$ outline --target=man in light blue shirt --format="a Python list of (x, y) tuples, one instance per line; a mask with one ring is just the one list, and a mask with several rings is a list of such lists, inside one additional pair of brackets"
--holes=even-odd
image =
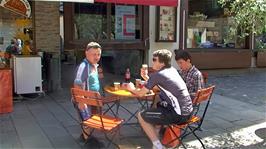
[[(94, 42), (90, 42), (87, 46), (85, 50), (85, 54), (86, 58), (82, 61), (78, 68), (74, 82), (74, 87), (79, 88), (86, 90), (89, 90), (98, 92), (100, 89), (100, 82), (98, 77), (98, 73), (97, 69), (98, 65), (97, 63), (99, 62), (101, 55), (101, 47), (98, 43)], [(87, 104), (78, 104), (78, 106), (80, 110), (80, 116), (82, 120), (86, 120), (90, 118), (91, 116), (91, 107), (86, 105)], [(86, 134), (83, 134), (83, 138), (86, 140), (88, 136), (86, 136)], [(90, 131), (88, 129), (87, 133)]]

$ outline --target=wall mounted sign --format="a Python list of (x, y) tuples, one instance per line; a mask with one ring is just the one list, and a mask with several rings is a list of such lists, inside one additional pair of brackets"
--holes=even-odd
[(31, 13), (31, 8), (29, 2), (26, 0), (2, 0), (0, 4), (0, 6), (1, 6), (16, 13), (20, 14), (27, 17), (30, 17)]
[(128, 6), (120, 5), (116, 5), (115, 8), (115, 38), (118, 39), (135, 39), (135, 19), (136, 17), (135, 6)]
[(177, 28), (176, 30), (177, 20), (177, 12), (176, 7), (158, 6), (156, 12), (157, 10), (156, 27), (156, 42), (175, 42), (176, 40), (176, 34)]

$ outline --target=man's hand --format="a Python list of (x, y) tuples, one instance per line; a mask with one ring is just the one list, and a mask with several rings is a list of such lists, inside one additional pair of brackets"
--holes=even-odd
[(142, 78), (146, 81), (149, 79), (148, 72), (148, 70), (146, 69), (141, 68), (140, 71), (141, 73), (140, 74)]
[(136, 89), (134, 84), (131, 82), (126, 85), (128, 86), (126, 86), (128, 91), (132, 91)]

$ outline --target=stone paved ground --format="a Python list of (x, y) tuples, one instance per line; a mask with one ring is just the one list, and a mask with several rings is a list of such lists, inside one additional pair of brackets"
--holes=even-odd
[(266, 71), (265, 67), (260, 69), (241, 69), (237, 70), (209, 71), (209, 82), (210, 84), (214, 84), (217, 86), (216, 91), (217, 94), (235, 99), (255, 105), (261, 106), (266, 104)]
[[(208, 110), (206, 118), (203, 124), (203, 131), (199, 133), (205, 143), (206, 147), (212, 149), (238, 148), (249, 149), (262, 149), (266, 148), (265, 138), (266, 116), (265, 98), (266, 82), (266, 69), (248, 69), (244, 70), (223, 70), (209, 71), (209, 83), (216, 85), (215, 93), (211, 104)], [(69, 89), (71, 85), (75, 67), (71, 65), (66, 65), (63, 69), (63, 89), (59, 91), (48, 94), (35, 100), (23, 100), (14, 104), (14, 112), (0, 115), (0, 149), (19, 148), (29, 149), (64, 148), (86, 148), (91, 149), (106, 148), (106, 142), (98, 132), (95, 136), (97, 139), (91, 140), (89, 144), (85, 145), (79, 140), (80, 130), (76, 113), (70, 101), (70, 96)], [(133, 149), (137, 148), (150, 149), (151, 144), (144, 134), (140, 127), (123, 126), (121, 129), (120, 137), (117, 141), (122, 149)], [(184, 141), (188, 148), (201, 148), (200, 144), (193, 137), (189, 137)], [(131, 110), (137, 110), (139, 105), (134, 101), (123, 102), (124, 106)], [(109, 83), (113, 80), (117, 80), (119, 76), (106, 75), (106, 82)], [(120, 111), (120, 117), (127, 118), (128, 114), (124, 111)]]

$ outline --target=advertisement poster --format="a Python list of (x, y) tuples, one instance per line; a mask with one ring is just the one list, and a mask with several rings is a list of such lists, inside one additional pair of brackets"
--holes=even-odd
[(135, 39), (135, 20), (136, 16), (135, 11), (135, 6), (128, 6), (120, 5), (116, 5), (115, 10), (115, 39)]
[(161, 7), (157, 7), (157, 32), (156, 41), (159, 42), (175, 42), (176, 40), (176, 15), (177, 17), (176, 7), (172, 7), (160, 6)]

